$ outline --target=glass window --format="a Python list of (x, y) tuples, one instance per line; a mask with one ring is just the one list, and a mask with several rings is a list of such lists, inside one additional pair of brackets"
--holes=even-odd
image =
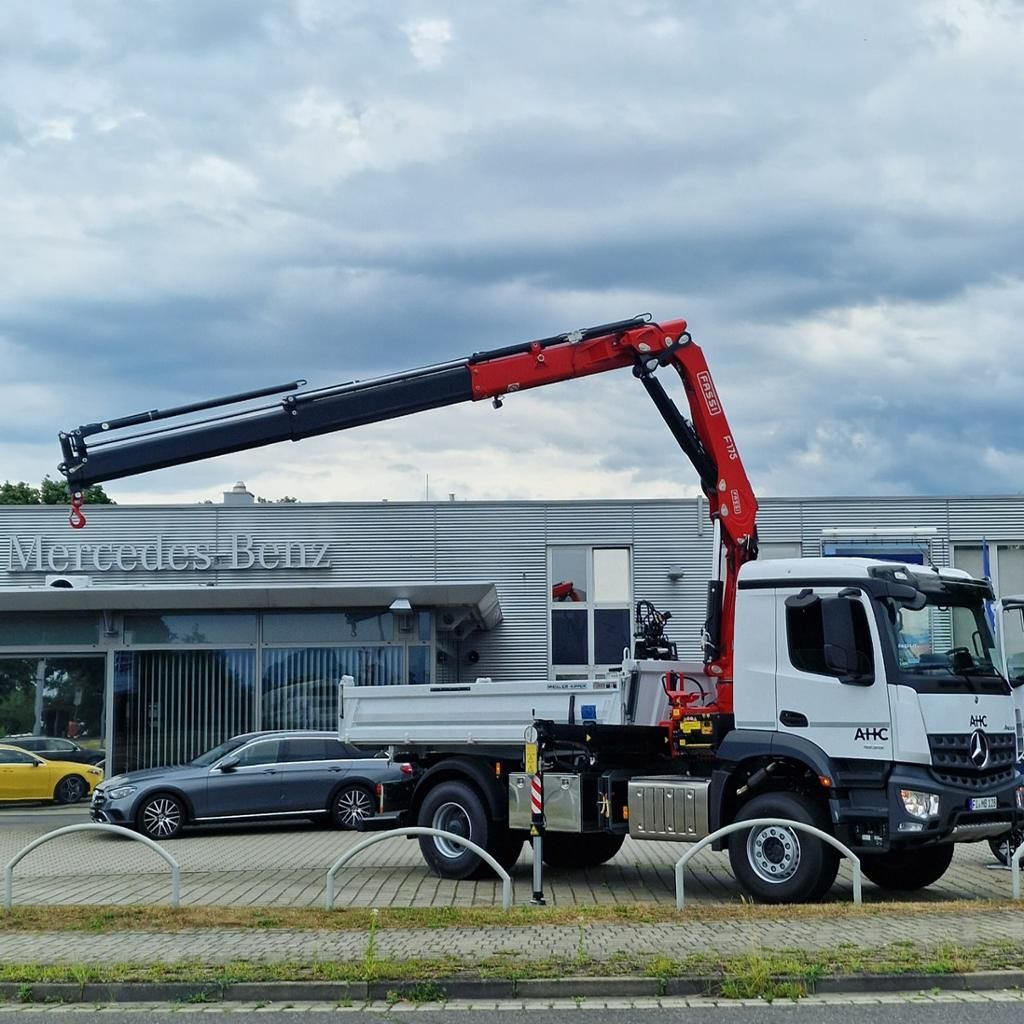
[(237, 755), (240, 767), (259, 766), (279, 763), (282, 759), (280, 749), (282, 740), (277, 739), (269, 739), (255, 742), (239, 750)]
[(256, 615), (247, 613), (176, 613), (172, 614), (134, 614), (125, 616), (125, 636), (127, 644), (177, 644), (190, 645), (213, 644), (247, 644), (256, 642)]
[(107, 775), (136, 769), (186, 763), (225, 740), (252, 731), (256, 724), (254, 699), (256, 651), (252, 648), (235, 650), (187, 649), (118, 651), (114, 655), (114, 760)]
[(333, 741), (334, 750), (329, 752), (328, 747), (332, 741), (326, 738), (318, 737), (291, 738), (283, 741), (283, 751), (281, 755), (281, 760), (286, 762), (323, 761), (340, 756), (337, 750), (338, 741)]
[(97, 614), (67, 613), (37, 613), (5, 613), (0, 616), (0, 645), (8, 647), (50, 646), (83, 644), (94, 645), (99, 642), (100, 626)]
[(332, 730), (337, 728), (338, 686), (343, 675), (352, 675), (358, 685), (394, 685), (406, 682), (404, 673), (405, 647), (396, 645), (372, 647), (303, 647), (266, 649), (263, 653), (263, 677), (261, 723), (262, 729), (305, 729)]
[(556, 665), (572, 665), (587, 664), (589, 660), (587, 626), (588, 617), (586, 610), (552, 610), (551, 616), (552, 663)]
[(759, 542), (758, 551), (758, 561), (792, 558), (799, 558), (802, 553), (802, 547), (799, 541), (785, 542)]
[(628, 608), (616, 609), (607, 609), (599, 608), (594, 610), (594, 662), (599, 665), (616, 665), (621, 664), (624, 649), (629, 648), (630, 638), (630, 614)]
[(192, 760), (191, 764), (199, 766), (211, 766), (228, 754), (242, 746), (248, 740), (243, 737), (233, 737)]
[(551, 600), (555, 602), (565, 602), (578, 603), (587, 601), (588, 573), (587, 569), (588, 557), (588, 549), (584, 547), (552, 547), (551, 552)]
[(72, 752), (78, 749), (75, 744), (69, 741), (56, 738), (50, 738), (38, 749), (45, 749), (60, 752)]
[(408, 684), (429, 684), (431, 680), (429, 675), (430, 657), (430, 648), (425, 646), (409, 646), (408, 651), (409, 668), (408, 675)]
[[(629, 551), (625, 548), (595, 548), (593, 553), (594, 565), (593, 598), (595, 603), (617, 603), (629, 605), (631, 601)], [(599, 657), (595, 659), (600, 663), (603, 659)]]
[(19, 737), (15, 736), (3, 742), (9, 742), (23, 750), (34, 751), (41, 749), (43, 745), (41, 740), (31, 737)]
[[(1015, 596), (1024, 594), (1024, 547), (1013, 545), (999, 548), (998, 556), (1000, 596)], [(1012, 675), (1018, 679), (1024, 672), (1024, 616), (1018, 611), (1012, 614), (1004, 614), (1001, 626), (1005, 633), (1005, 646), (1008, 664), (1012, 666)]]
[(36, 759), (29, 753), (19, 750), (0, 750), (0, 763), (11, 764), (32, 764), (36, 763)]
[(631, 556), (629, 547), (549, 547), (551, 666), (571, 667), (584, 678), (598, 678), (610, 668), (621, 665), (623, 652), (630, 645), (632, 616)]
[(265, 643), (325, 643), (386, 642), (394, 639), (394, 616), (389, 611), (378, 609), (350, 609), (346, 610), (319, 612), (270, 612), (263, 615), (263, 638)]
[[(854, 645), (850, 652), (855, 662), (854, 672), (869, 673), (873, 666), (871, 638), (865, 610), (860, 603), (843, 598), (824, 598), (796, 607), (786, 606), (788, 644), (791, 664), (800, 671), (812, 674), (838, 677), (847, 674), (828, 667), (825, 655), (825, 620), (831, 614), (846, 616)], [(830, 627), (830, 636), (834, 635), (832, 631), (834, 627)]]
[(103, 656), (90, 654), (24, 658), (0, 658), (0, 723), (7, 735), (21, 737), (12, 741), (15, 745), (34, 750), (52, 749), (59, 744), (67, 746), (69, 739), (98, 751), (102, 746), (105, 735), (105, 660)]

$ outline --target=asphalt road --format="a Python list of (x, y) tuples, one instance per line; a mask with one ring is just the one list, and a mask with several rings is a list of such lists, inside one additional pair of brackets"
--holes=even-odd
[[(299, 1004), (286, 1009), (225, 1004), (181, 1005), (166, 1009), (152, 1007), (123, 1009), (106, 1006), (100, 1012), (103, 1020), (117, 1024), (169, 1024), (197, 1012), (271, 1024), (292, 1024), (297, 1013), (314, 1012), (320, 1020), (325, 1016), (373, 1020), (400, 1018), (415, 1010), (414, 1019), (421, 1024), (492, 1024), (496, 1016), (526, 1015), (531, 1024), (562, 1024), (569, 1019), (584, 1024), (668, 1024), (675, 1021), (700, 1022), (707, 1020), (724, 1024), (875, 1024), (882, 1016), (891, 1024), (1019, 1024), (1024, 1012), (1024, 998), (1003, 1002), (992, 1001), (960, 1002), (952, 996), (914, 1002), (911, 996), (900, 1002), (850, 1004), (816, 1001), (752, 1006), (667, 1004), (659, 1007), (625, 1006), (618, 1008), (575, 1007), (535, 1008), (518, 1003), (500, 1004), (498, 1009), (449, 1006), (442, 1010), (425, 1009), (409, 1003), (390, 1007), (380, 1004), (370, 1008), (336, 1008), (321, 1004)], [(98, 1008), (90, 1005), (64, 1005), (21, 1010), (6, 1005), (0, 1016), (6, 1022), (29, 1022), (49, 1013), (59, 1013), (64, 1017), (87, 1012), (95, 1017)]]

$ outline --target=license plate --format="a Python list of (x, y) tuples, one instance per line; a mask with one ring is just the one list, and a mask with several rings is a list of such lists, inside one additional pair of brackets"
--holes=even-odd
[(968, 802), (969, 810), (975, 811), (988, 810), (997, 810), (998, 802), (996, 797), (983, 797), (981, 798), (971, 798)]

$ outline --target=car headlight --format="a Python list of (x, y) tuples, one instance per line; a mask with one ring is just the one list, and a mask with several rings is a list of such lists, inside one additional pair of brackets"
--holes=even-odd
[(87, 774), (94, 776), (102, 776), (103, 772), (98, 769), (94, 768), (87, 768)]
[(922, 791), (902, 789), (900, 793), (900, 798), (907, 813), (916, 818), (923, 819), (937, 815), (939, 811), (939, 795)]
[(128, 785), (130, 786), (123, 786), (107, 791), (107, 797), (111, 799), (120, 799), (128, 796), (135, 792), (137, 787)]

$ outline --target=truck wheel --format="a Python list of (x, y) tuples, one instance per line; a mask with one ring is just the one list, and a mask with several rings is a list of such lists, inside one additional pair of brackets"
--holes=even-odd
[[(732, 833), (728, 841), (730, 862), (736, 878), (750, 895), (766, 903), (793, 903), (817, 901), (830, 889), (838, 872), (838, 853), (833, 847), (813, 836), (797, 830), (778, 826), (761, 826)], [(768, 793), (754, 798), (743, 806), (737, 817), (737, 821), (759, 818), (779, 818), (803, 822), (827, 832), (830, 824), (823, 809), (799, 794)]]
[(927, 887), (940, 879), (951, 863), (954, 851), (953, 843), (944, 845), (908, 850), (899, 850), (881, 854), (864, 854), (860, 856), (862, 873), (876, 885), (886, 890), (911, 891)]
[(1013, 854), (1024, 841), (1024, 829), (1019, 828), (1011, 832), (988, 841), (989, 846), (992, 853), (1002, 865), (1009, 866)]
[(598, 866), (612, 859), (620, 850), (626, 837), (622, 834), (602, 833), (579, 835), (564, 833), (546, 833), (543, 838), (543, 860), (548, 866), (558, 868), (586, 868)]
[[(493, 826), (489, 819), (484, 802), (475, 790), (465, 783), (457, 781), (447, 781), (439, 784), (427, 794), (420, 808), (417, 820), (418, 826), (435, 828), (461, 836), (488, 850)], [(440, 837), (422, 836), (418, 841), (424, 860), (439, 877), (458, 880), (486, 876), (492, 869), (476, 854), (467, 848)]]
[(487, 850), (505, 870), (510, 871), (520, 857), (525, 839), (525, 832), (505, 829), (492, 839), (492, 844)]

